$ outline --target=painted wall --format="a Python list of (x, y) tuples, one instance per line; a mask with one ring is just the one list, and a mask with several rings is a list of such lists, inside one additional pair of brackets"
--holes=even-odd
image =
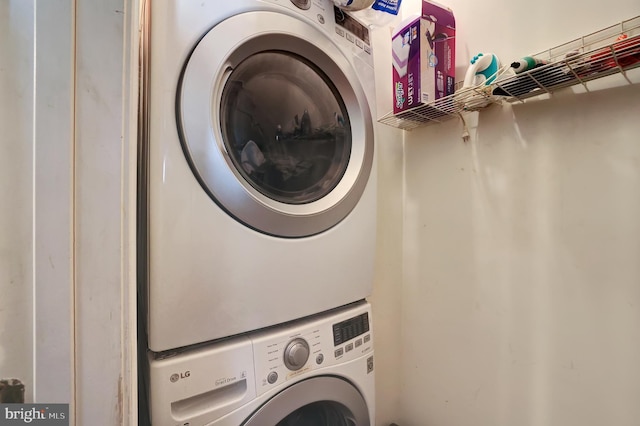
[[(375, 338), (376, 410), (376, 425), (389, 425), (400, 408), (400, 378), (397, 365), (401, 351), (401, 320), (400, 311), (402, 280), (403, 178), (403, 136), (400, 130), (378, 123), (376, 127), (377, 143), (378, 187), (376, 271), (373, 292), (371, 299)], [(376, 71), (377, 117), (383, 115), (391, 105), (385, 97), (385, 90), (391, 77), (391, 69), (388, 60), (391, 49), (388, 26), (378, 28), (374, 31), (373, 46)]]
[[(457, 120), (412, 131), (405, 136), (404, 260), (401, 305), (402, 334), (400, 363), (401, 389), (397, 423), (403, 426), (516, 425), (637, 425), (640, 418), (640, 260), (640, 84), (639, 70), (628, 75), (637, 83), (629, 86), (620, 75), (596, 83), (593, 87), (620, 86), (585, 93), (579, 88), (525, 104), (496, 106), (468, 116), (472, 140), (462, 143), (462, 124)], [(490, 51), (507, 61), (554, 46), (639, 14), (637, 0), (621, 0), (612, 5), (594, 1), (520, 2), (448, 0), (457, 18), (457, 77), (462, 80), (468, 59), (477, 52)], [(403, 0), (407, 10), (418, 5), (416, 0)]]

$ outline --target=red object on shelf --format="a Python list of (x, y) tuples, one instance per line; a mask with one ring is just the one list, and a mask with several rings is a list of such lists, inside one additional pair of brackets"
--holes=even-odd
[(618, 40), (623, 40), (613, 45), (613, 49), (619, 63), (623, 67), (627, 67), (635, 63), (640, 62), (640, 36), (636, 36), (628, 40), (626, 34), (618, 37)]
[(626, 68), (640, 61), (640, 36), (636, 36), (629, 39), (626, 34), (622, 34), (617, 38), (617, 42), (610, 47), (601, 49), (596, 53), (591, 56), (590, 72), (600, 72), (612, 68), (619, 67)]

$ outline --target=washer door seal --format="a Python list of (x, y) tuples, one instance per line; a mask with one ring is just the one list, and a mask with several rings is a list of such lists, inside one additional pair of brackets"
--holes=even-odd
[[(210, 197), (231, 216), (247, 226), (266, 234), (282, 237), (305, 237), (320, 233), (334, 226), (346, 217), (357, 204), (368, 182), (372, 166), (374, 145), (372, 117), (366, 97), (355, 70), (345, 55), (327, 35), (307, 22), (288, 15), (265, 11), (256, 11), (236, 15), (223, 21), (211, 29), (196, 46), (184, 68), (177, 95), (177, 119), (184, 152), (196, 177)], [(310, 106), (300, 105), (300, 114), (289, 113), (294, 129), (287, 128), (290, 123), (277, 123), (281, 130), (266, 130), (258, 121), (257, 132), (270, 141), (281, 137), (280, 143), (288, 152), (288, 165), (277, 156), (269, 157), (268, 148), (248, 131), (251, 125), (237, 126), (239, 131), (229, 130), (235, 122), (243, 123), (222, 102), (229, 102), (236, 107), (249, 104), (229, 94), (235, 82), (234, 71), (251, 62), (270, 55), (287, 57), (323, 85), (314, 83), (323, 99), (331, 98), (335, 106), (325, 101)], [(317, 145), (330, 146), (319, 153), (291, 154), (291, 145), (307, 137)], [(258, 80), (263, 77), (256, 71), (239, 71), (235, 75), (249, 75), (249, 79)], [(305, 87), (299, 78), (301, 91), (312, 93), (312, 85)], [(293, 70), (287, 79), (291, 81), (298, 70)], [(266, 110), (273, 110), (273, 104), (264, 103)], [(314, 117), (325, 117), (314, 124)], [(334, 123), (326, 123), (329, 116)], [(311, 126), (308, 116), (312, 111)]]

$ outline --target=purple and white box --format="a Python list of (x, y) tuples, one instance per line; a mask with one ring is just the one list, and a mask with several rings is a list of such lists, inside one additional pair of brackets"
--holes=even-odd
[(394, 103), (394, 113), (399, 113), (437, 99), (453, 94), (455, 89), (455, 21), (452, 10), (431, 1), (422, 1), (422, 16), (411, 19), (400, 24), (392, 34), (392, 51)]

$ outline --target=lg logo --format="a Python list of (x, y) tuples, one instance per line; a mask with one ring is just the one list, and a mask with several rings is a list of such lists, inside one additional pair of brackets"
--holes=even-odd
[(183, 379), (190, 377), (190, 371), (184, 371), (186, 372), (179, 373), (175, 373), (170, 376), (170, 381), (173, 383), (177, 382), (178, 380)]

